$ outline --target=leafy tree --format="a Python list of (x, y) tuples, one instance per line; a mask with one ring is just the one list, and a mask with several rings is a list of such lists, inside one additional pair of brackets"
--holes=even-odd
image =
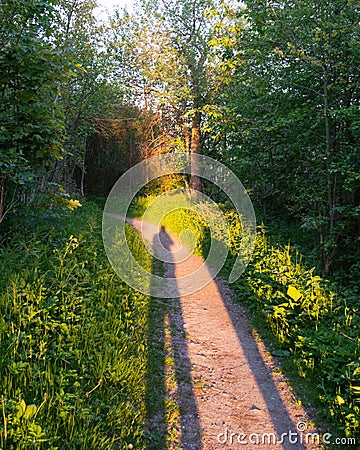
[[(95, 21), (93, 14), (96, 3), (91, 0), (76, 0), (69, 2), (62, 0), (50, 1), (26, 0), (19, 2), (7, 0), (0, 7), (1, 26), (0, 85), (2, 99), (1, 104), (0, 145), (0, 221), (6, 211), (19, 200), (20, 186), (23, 200), (34, 199), (36, 191), (59, 192), (60, 185), (73, 190), (76, 169), (81, 171), (80, 185), (83, 192), (83, 182), (86, 169), (86, 141), (94, 131), (94, 118), (110, 115), (109, 108), (121, 98), (120, 83), (112, 85), (109, 80), (109, 63), (102, 40), (103, 30)], [(24, 190), (26, 186), (32, 190)]]
[(65, 145), (66, 155), (62, 161), (56, 162), (52, 169), (52, 179), (64, 184), (70, 189), (74, 189), (74, 178), (76, 171), (81, 171), (80, 184), (81, 192), (84, 193), (84, 180), (86, 169), (86, 158), (87, 142), (96, 130), (94, 126), (95, 120), (110, 117), (112, 107), (122, 100), (121, 83), (114, 84), (110, 83), (111, 61), (106, 53), (105, 30), (103, 25), (98, 23), (93, 15), (96, 2), (92, 0), (75, 0), (71, 2), (61, 0), (58, 7), (59, 19), (55, 37), (57, 47), (61, 53), (64, 61), (68, 61), (71, 65), (71, 77), (67, 78), (60, 86), (60, 101), (64, 112), (65, 128)]
[(59, 52), (53, 48), (50, 39), (55, 14), (54, 3), (31, 0), (19, 2), (8, 0), (0, 5), (0, 50), (0, 90), (1, 94), (0, 115), (0, 222), (8, 209), (7, 194), (12, 193), (12, 198), (16, 200), (17, 196), (16, 191), (20, 186), (34, 181), (36, 172), (43, 170), (48, 161), (53, 157), (59, 159), (62, 154), (62, 143), (63, 125), (62, 112), (57, 101), (58, 97), (57, 81), (63, 79), (63, 69)]
[(356, 156), (359, 137), (358, 127), (359, 81), (358, 71), (359, 53), (356, 43), (359, 38), (359, 29), (356, 25), (358, 6), (353, 1), (317, 2), (298, 1), (287, 3), (255, 1), (247, 4), (247, 8), (240, 11), (235, 23), (238, 27), (237, 42), (222, 46), (222, 54), (227, 60), (232, 72), (226, 93), (221, 100), (232, 112), (232, 121), (218, 124), (218, 131), (227, 148), (237, 149), (230, 155), (223, 149), (224, 156), (236, 166), (244, 181), (249, 183), (263, 201), (283, 205), (302, 221), (303, 225), (317, 234), (320, 243), (322, 263), (325, 273), (329, 274), (340, 245), (344, 245), (351, 233), (358, 240), (359, 229), (357, 200), (359, 188), (359, 168)]
[[(115, 55), (121, 63), (121, 71), (125, 67), (125, 72), (119, 71), (127, 80), (138, 99), (145, 107), (160, 111), (165, 120), (164, 129), (174, 140), (180, 136), (183, 142), (182, 148), (193, 153), (200, 153), (206, 135), (202, 130), (207, 116), (212, 110), (212, 102), (219, 86), (218, 75), (210, 42), (214, 35), (214, 26), (219, 20), (220, 2), (200, 0), (194, 1), (161, 0), (157, 1), (142, 1), (142, 9), (136, 12), (136, 17), (118, 14), (113, 23), (114, 49)], [(192, 174), (191, 185), (194, 189), (200, 189), (200, 179)]]

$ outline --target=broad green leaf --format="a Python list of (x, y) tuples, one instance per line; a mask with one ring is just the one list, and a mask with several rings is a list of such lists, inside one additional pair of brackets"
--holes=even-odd
[(287, 291), (287, 295), (291, 297), (292, 299), (296, 301), (301, 298), (302, 294), (293, 286), (289, 286)]
[(27, 406), (25, 411), (24, 414), (24, 418), (27, 419), (31, 418), (35, 415), (37, 410), (37, 406), (34, 404), (32, 404)]

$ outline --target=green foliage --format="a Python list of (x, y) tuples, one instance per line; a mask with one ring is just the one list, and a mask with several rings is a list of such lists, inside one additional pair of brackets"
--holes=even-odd
[(0, 92), (1, 96), (0, 117), (0, 222), (7, 208), (6, 199), (8, 193), (14, 199), (18, 193), (15, 188), (29, 188), (35, 181), (35, 173), (52, 158), (60, 158), (62, 154), (63, 130), (64, 130), (62, 112), (57, 101), (58, 97), (58, 83), (66, 76), (59, 51), (53, 47), (49, 39), (52, 23), (55, 13), (53, 5), (49, 2), (31, 1), (22, 2), (4, 1), (0, 8), (0, 34), (1, 38), (0, 57)]
[(357, 67), (360, 63), (358, 47), (359, 29), (356, 18), (359, 14), (359, 5), (355, 2), (336, 1), (331, 3), (322, 0), (316, 3), (308, 1), (295, 1), (290, 4), (276, 2), (248, 1), (233, 14), (232, 23), (227, 28), (231, 40), (218, 42), (220, 64), (228, 76), (227, 84), (218, 99), (218, 108), (227, 112), (222, 118), (209, 118), (217, 142), (207, 151), (230, 165), (258, 201), (265, 207), (285, 208), (298, 219), (310, 235), (316, 238), (317, 257), (326, 276), (341, 265), (346, 271), (359, 257), (359, 218), (357, 213), (359, 198), (359, 167), (357, 155), (359, 144), (359, 77)]
[(96, 130), (96, 118), (109, 115), (108, 108), (118, 102), (122, 91), (121, 84), (112, 84), (109, 80), (110, 59), (106, 57), (102, 38), (104, 31), (96, 21), (93, 12), (96, 5), (92, 0), (69, 2), (60, 0), (54, 1), (27, 0), (22, 1), (7, 0), (0, 5), (0, 92), (1, 96), (0, 115), (0, 222), (8, 210), (22, 202), (29, 202), (42, 195), (58, 193), (54, 183), (73, 191), (75, 187), (75, 176), (80, 172), (79, 186), (84, 190), (85, 157), (87, 138)]
[[(208, 116), (217, 116), (217, 112), (213, 105), (214, 98), (222, 82), (222, 72), (216, 69), (217, 59), (210, 44), (214, 34), (214, 25), (221, 21), (216, 10), (221, 9), (222, 2), (215, 0), (199, 0), (195, 2), (188, 0), (143, 0), (137, 4), (133, 15), (118, 12), (111, 23), (113, 36), (112, 51), (119, 66), (118, 73), (132, 87), (131, 94), (136, 103), (141, 95), (145, 102), (145, 108), (158, 117), (158, 123), (148, 140), (143, 140), (141, 152), (144, 159), (155, 153), (166, 152), (172, 147), (195, 153), (199, 153), (207, 136), (205, 122)], [(199, 179), (192, 173), (190, 182), (193, 187), (199, 189)]]
[[(148, 297), (133, 291), (120, 281), (109, 265), (103, 250), (101, 235), (101, 210), (87, 202), (83, 207), (68, 215), (51, 218), (48, 214), (43, 220), (38, 214), (29, 215), (0, 249), (3, 266), (0, 276), (0, 356), (0, 390), (1, 400), (0, 447), (12, 449), (40, 448), (59, 449), (70, 448), (97, 449), (128, 448), (129, 443), (138, 448), (144, 448), (143, 433), (145, 410), (145, 379), (147, 352), (146, 346)], [(134, 229), (129, 226), (128, 233), (133, 251), (146, 267), (151, 271), (151, 259)]]
[[(122, 83), (114, 83), (110, 82), (112, 75), (112, 60), (106, 52), (106, 36), (104, 26), (97, 22), (94, 13), (96, 3), (92, 0), (86, 0), (71, 2), (60, 0), (57, 8), (58, 12), (56, 27), (53, 31), (53, 38), (63, 60), (68, 66), (70, 70), (68, 77), (64, 78), (59, 86), (60, 96), (59, 101), (64, 114), (64, 125), (66, 138), (64, 144), (66, 154), (63, 160), (55, 164), (53, 179), (68, 189), (74, 189), (76, 176), (77, 185), (84, 194), (84, 178), (87, 168), (87, 158), (94, 160), (95, 165), (100, 165), (108, 161), (108, 156), (98, 144), (96, 154), (90, 154), (88, 141), (95, 132), (105, 136), (111, 134), (111, 119), (113, 115), (112, 109), (120, 106), (123, 88)], [(113, 155), (111, 159), (114, 164)]]
[(357, 298), (348, 294), (344, 296), (331, 289), (327, 282), (315, 274), (314, 269), (307, 269), (299, 253), (290, 247), (272, 246), (263, 232), (259, 232), (255, 254), (247, 270), (235, 287), (241, 298), (256, 314), (261, 316), (280, 344), (280, 354), (290, 357), (300, 376), (309, 379), (316, 387), (318, 397), (324, 408), (329, 421), (339, 422), (346, 435), (358, 435), (360, 430), (360, 399), (358, 387), (360, 383), (360, 341), (357, 331), (360, 326)]
[(57, 86), (63, 75), (59, 52), (53, 48), (48, 38), (51, 32), (51, 26), (54, 15), (53, 5), (49, 2), (32, 1), (22, 2), (9, 1), (2, 4), (0, 11), (0, 31), (2, 38), (2, 45), (0, 57), (1, 89), (1, 154), (15, 151), (19, 159), (22, 156), (32, 163), (38, 165), (51, 156), (60, 157), (62, 150), (61, 144), (63, 128), (60, 111), (56, 103), (58, 92)]

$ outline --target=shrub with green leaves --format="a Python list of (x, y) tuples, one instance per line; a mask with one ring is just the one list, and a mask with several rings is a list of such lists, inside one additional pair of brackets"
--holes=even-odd
[(238, 281), (235, 286), (240, 298), (259, 315), (261, 315), (281, 346), (281, 354), (291, 358), (300, 376), (309, 379), (316, 388), (318, 396), (330, 421), (341, 425), (341, 430), (348, 436), (358, 435), (360, 430), (360, 339), (358, 333), (360, 326), (357, 298), (350, 296), (344, 297), (331, 288), (328, 282), (315, 274), (314, 269), (308, 269), (297, 251), (292, 250), (290, 245), (285, 247), (273, 246), (261, 230), (258, 235), (256, 249), (247, 271)]

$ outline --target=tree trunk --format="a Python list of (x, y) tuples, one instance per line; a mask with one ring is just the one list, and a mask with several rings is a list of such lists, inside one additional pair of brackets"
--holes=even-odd
[[(201, 111), (196, 111), (193, 116), (191, 128), (191, 141), (190, 150), (191, 154), (199, 154), (201, 150)], [(191, 167), (190, 184), (190, 188), (202, 192), (201, 178), (195, 174), (197, 167), (197, 163), (193, 162)]]
[(5, 199), (6, 195), (5, 186), (5, 181), (3, 177), (0, 181), (0, 223), (1, 223), (4, 216), (5, 206)]
[(185, 143), (185, 150), (186, 152), (190, 152), (191, 151), (190, 144), (191, 141), (189, 131), (189, 124), (187, 120), (188, 119), (183, 119), (183, 131)]
[(81, 173), (81, 185), (80, 187), (82, 196), (84, 196), (84, 182), (85, 178), (86, 162), (86, 154), (87, 142), (85, 138), (84, 143), (84, 152), (82, 164)]

